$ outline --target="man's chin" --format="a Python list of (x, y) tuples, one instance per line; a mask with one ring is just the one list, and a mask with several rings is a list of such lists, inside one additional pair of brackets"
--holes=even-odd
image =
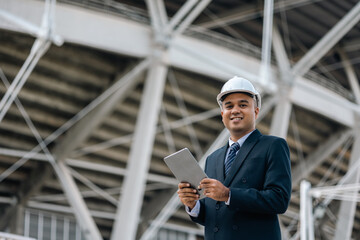
[(244, 131), (244, 129), (243, 128), (235, 127), (237, 128), (233, 127), (235, 128), (231, 129), (231, 133), (233, 133), (235, 135), (241, 135)]

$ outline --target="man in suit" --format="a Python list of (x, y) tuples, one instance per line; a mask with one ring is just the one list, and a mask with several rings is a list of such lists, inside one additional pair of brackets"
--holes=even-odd
[(199, 189), (203, 189), (206, 197), (200, 200), (196, 189), (190, 187), (189, 183), (179, 183), (178, 194), (181, 202), (186, 206), (186, 210), (193, 221), (205, 226), (205, 240), (281, 240), (281, 236), (278, 215), (285, 212), (289, 204), (291, 193), (291, 175), (289, 149), (285, 140), (279, 137), (263, 135), (254, 127), (261, 105), (261, 99), (260, 95), (249, 81), (238, 77), (234, 77), (225, 83), (217, 98), (221, 111), (222, 121), (230, 133), (230, 138), (227, 144), (207, 157), (205, 171), (208, 177), (200, 182)]

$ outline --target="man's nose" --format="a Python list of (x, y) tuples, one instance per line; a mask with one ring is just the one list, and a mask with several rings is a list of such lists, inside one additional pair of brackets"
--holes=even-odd
[(232, 113), (239, 113), (241, 110), (240, 106), (235, 105), (232, 109)]

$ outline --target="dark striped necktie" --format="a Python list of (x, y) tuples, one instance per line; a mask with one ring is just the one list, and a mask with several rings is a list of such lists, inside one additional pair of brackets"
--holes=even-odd
[(240, 146), (238, 142), (236, 142), (231, 145), (227, 158), (225, 162), (225, 176), (227, 176), (227, 175), (230, 170), (232, 164), (236, 156), (237, 151), (240, 149)]

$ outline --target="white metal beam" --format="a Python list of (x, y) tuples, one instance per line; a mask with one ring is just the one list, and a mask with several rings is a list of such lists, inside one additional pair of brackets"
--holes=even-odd
[[(107, 16), (84, 9), (71, 8), (66, 5), (57, 4), (57, 31), (66, 41), (70, 41), (116, 52), (122, 54), (132, 55), (134, 57), (145, 56), (150, 52), (151, 40), (149, 27), (119, 18), (115, 18), (111, 16)], [(241, 75), (248, 76), (257, 76), (260, 65), (259, 60), (252, 58), (217, 45), (191, 38), (182, 35), (174, 40), (179, 45), (191, 49), (196, 49), (199, 56), (197, 57), (193, 54), (184, 53), (182, 48), (175, 49), (170, 47), (169, 52), (169, 59), (168, 63), (176, 67), (189, 70), (203, 75), (221, 79), (227, 79), (240, 70)], [(355, 105), (323, 87), (304, 78), (300, 78), (296, 82), (290, 96), (291, 101), (295, 104), (325, 116), (349, 127), (353, 126), (354, 122), (353, 111), (359, 111), (359, 107)], [(14, 0), (12, 1), (0, 0), (0, 7), (19, 16), (27, 16), (28, 20), (36, 23), (36, 19), (41, 13), (38, 1), (28, 0)], [(9, 29), (21, 31), (2, 22), (0, 22), (0, 26)], [(112, 34), (113, 38), (103, 38), (108, 34)], [(76, 31), (80, 26), (85, 31)], [(88, 25), (92, 26), (91, 30), (87, 30)], [(27, 6), (26, 10), (20, 7), (25, 5)], [(138, 47), (132, 47), (134, 43)], [(218, 61), (212, 62), (214, 59), (218, 59)], [(277, 79), (274, 74), (273, 79)]]
[(40, 27), (14, 15), (9, 12), (0, 9), (0, 19), (2, 19), (2, 22), (8, 22), (12, 25), (18, 26), (20, 28), (25, 32), (35, 37), (37, 36), (41, 29), (40, 28)]
[[(90, 170), (95, 171), (121, 176), (127, 176), (127, 171), (126, 169), (112, 166), (107, 166), (103, 164), (101, 164), (93, 163), (81, 160), (73, 159), (67, 159), (66, 162), (68, 166), (73, 167)], [(165, 183), (170, 185), (171, 186), (177, 186), (177, 182), (175, 178), (171, 177), (167, 177), (162, 175), (150, 173), (147, 176), (147, 180), (152, 182), (159, 183)]]
[(289, 96), (293, 104), (297, 105), (321, 115), (325, 116), (335, 121), (344, 126), (352, 128), (354, 125), (354, 112), (359, 112), (360, 110), (359, 106), (340, 96), (332, 91), (304, 78), (297, 78), (292, 89)]
[(271, 45), (272, 41), (273, 21), (273, 7), (274, 3), (273, 0), (265, 0), (264, 3), (264, 18), (263, 22), (262, 43), (262, 55), (260, 73), (260, 81), (264, 84), (269, 81), (271, 81), (272, 74), (270, 73), (271, 57)]
[[(12, 224), (14, 228), (17, 224), (17, 215), (34, 191), (33, 190), (37, 191), (43, 183), (42, 182), (42, 178), (40, 178), (36, 172), (32, 172), (27, 180), (20, 185), (20, 189), (17, 195), (22, 196), (18, 200), (6, 208), (0, 218), (0, 229), (5, 229), (6, 227), (11, 228)], [(43, 141), (38, 131), (18, 98), (15, 98), (14, 102), (17, 106), (20, 112), (31, 131), (39, 143)], [(0, 77), (7, 89), (11, 85), (0, 68)], [(48, 160), (52, 157), (47, 148), (44, 152), (46, 153), (44, 160)], [(39, 171), (45, 171), (42, 167), (41, 169), (36, 169)], [(50, 168), (44, 168), (46, 173), (46, 169)], [(12, 231), (15, 233), (18, 231)]]
[[(86, 240), (101, 240), (102, 238), (100, 232), (91, 216), (84, 200), (81, 195), (73, 178), (71, 175), (69, 170), (63, 161), (56, 162), (54, 158), (49, 151), (43, 140), (41, 139), (38, 139), (40, 145), (42, 149), (46, 154), (47, 159), (55, 171), (56, 175), (69, 202), (72, 208), (73, 208), (74, 214), (80, 226)], [(42, 183), (37, 184), (37, 187), (40, 187)], [(43, 174), (49, 174), (47, 172)]]
[[(263, 15), (263, 9), (258, 9), (255, 5), (247, 8), (242, 6), (243, 7), (235, 9), (232, 13), (225, 16), (220, 16), (216, 22), (212, 21), (206, 22), (199, 24), (201, 27), (208, 28), (212, 28), (221, 27), (225, 25), (229, 25), (257, 18)], [(276, 1), (274, 5), (274, 12), (276, 13), (287, 10), (306, 5), (311, 4), (318, 1), (323, 1), (321, 0), (288, 0), (286, 1)]]
[[(53, 204), (45, 203), (34, 201), (29, 201), (27, 205), (28, 207), (38, 209), (49, 211), (65, 213), (69, 214), (73, 214), (74, 210), (72, 207), (68, 207), (63, 205)], [(115, 218), (115, 214), (113, 212), (97, 211), (93, 210), (91, 211), (90, 212), (91, 216), (94, 217), (112, 220)]]
[(0, 238), (2, 239), (6, 239), (21, 240), (36, 240), (35, 238), (25, 237), (19, 235), (11, 234), (3, 232), (0, 232)]
[(312, 212), (312, 198), (310, 194), (309, 195), (309, 191), (311, 188), (311, 184), (307, 181), (305, 180), (301, 182), (300, 187), (300, 214), (301, 240), (314, 240), (313, 218), (312, 217), (313, 213)]
[(275, 109), (271, 123), (270, 133), (271, 135), (275, 135), (284, 138), (288, 137), (287, 136), (288, 128), (290, 120), (290, 117), (292, 109), (292, 104), (289, 100), (288, 95), (285, 93), (280, 93), (281, 95), (275, 107)]
[[(0, 123), (16, 98), (27, 79), (35, 67), (37, 63), (40, 59), (46, 52), (49, 48), (53, 39), (57, 39), (54, 36), (54, 27), (55, 21), (53, 21), (53, 16), (55, 13), (55, 0), (45, 0), (44, 10), (42, 16), (41, 28), (36, 28), (37, 32), (35, 33), (37, 37), (31, 49), (30, 53), (25, 62), (18, 73), (3, 97), (0, 102)], [(33, 31), (35, 30), (31, 23), (27, 24), (22, 18), (18, 18), (7, 12), (0, 10), (0, 16), (12, 22), (12, 21), (23, 26), (28, 27)], [(60, 40), (60, 46), (63, 42)]]
[(193, 8), (193, 9), (178, 26), (174, 32), (173, 31), (173, 36), (176, 36), (182, 34), (182, 33), (198, 16), (207, 6), (210, 2), (212, 0), (201, 0), (198, 4), (198, 5)]
[[(67, 5), (57, 4), (57, 11), (56, 15), (57, 19), (57, 32), (67, 41), (83, 44), (94, 47), (136, 57), (146, 57), (151, 51), (151, 36), (149, 26), (144, 25), (120, 18), (93, 12), (89, 10), (76, 8), (72, 8)], [(260, 66), (259, 60), (212, 43), (195, 39), (181, 35), (173, 40), (175, 47), (170, 46), (169, 53), (168, 64), (178, 68), (184, 69), (215, 78), (224, 80), (230, 78), (235, 74), (239, 74), (252, 80), (257, 80), (258, 73)], [(352, 127), (354, 123), (353, 111), (360, 111), (358, 106), (338, 96), (325, 88), (303, 77), (297, 79), (296, 83), (293, 88), (290, 98), (293, 103), (302, 107), (321, 114), (346, 126)], [(0, 0), (0, 7), (5, 10), (17, 15), (26, 16), (26, 20), (35, 23), (39, 21), (38, 17), (41, 13), (39, 5), (40, 1), (28, 0), (14, 0), (12, 1)], [(17, 31), (22, 31), (21, 29), (8, 25), (0, 21), (0, 27)], [(275, 71), (272, 68), (273, 79), (276, 79)], [(112, 38), (106, 38), (109, 34), (113, 36)], [(26, 9), (20, 7), (27, 5)], [(80, 27), (83, 31), (77, 31)], [(194, 50), (190, 53), (186, 51)]]
[(154, 34), (161, 34), (165, 25), (167, 24), (167, 18), (166, 11), (163, 0), (146, 0), (146, 2), (148, 9), (149, 14), (151, 18), (151, 23), (153, 30)]
[[(168, 76), (168, 79), (170, 84), (181, 115), (185, 120), (189, 115), (189, 114), (185, 104), (185, 102), (182, 95), (173, 71), (171, 71)], [(198, 156), (199, 157), (203, 155), (203, 153), (194, 128), (192, 124), (190, 122), (186, 124), (186, 129), (190, 138), (191, 142), (191, 144), (194, 148), (197, 157)]]
[(25, 62), (18, 73), (3, 97), (0, 102), (0, 122), (2, 121), (8, 110), (22, 88), (31, 73), (40, 59), (46, 52), (50, 46), (50, 42), (46, 39), (36, 39), (34, 43), (30, 53)]
[(343, 65), (344, 66), (347, 77), (350, 83), (351, 88), (353, 93), (355, 97), (355, 101), (359, 104), (360, 104), (360, 90), (359, 81), (357, 77), (354, 69), (345, 53), (342, 51), (339, 52)]
[[(155, 234), (156, 234), (158, 230), (171, 216), (178, 208), (180, 205), (179, 199), (178, 198), (178, 194), (175, 192), (167, 203), (156, 218), (154, 219), (148, 229), (145, 231), (140, 239), (143, 240), (148, 240), (152, 239)], [(225, 128), (220, 134), (201, 159), (200, 159), (199, 163), (203, 168), (205, 165), (205, 161), (207, 157), (207, 156), (220, 147), (224, 145), (229, 138), (229, 133)]]
[(172, 18), (168, 24), (165, 29), (165, 34), (167, 34), (173, 31), (174, 29), (179, 23), (191, 10), (197, 2), (199, 0), (187, 0), (185, 4), (180, 8)]
[[(78, 180), (94, 192), (96, 195), (105, 199), (109, 202), (116, 206), (118, 201), (108, 193), (104, 190), (99, 187), (87, 178), (74, 169), (73, 169), (68, 166), (67, 167), (73, 177)], [(78, 191), (80, 192), (79, 189)]]
[(277, 65), (280, 71), (280, 75), (283, 81), (284, 82), (288, 82), (292, 80), (293, 79), (288, 79), (288, 75), (291, 66), (287, 55), (285, 47), (278, 29), (276, 25), (273, 28), (273, 34), (272, 32), (273, 39), (272, 43), (275, 56), (276, 56)]
[[(147, 57), (151, 52), (151, 31), (150, 26), (147, 26), (107, 14), (96, 12), (83, 8), (75, 8), (67, 4), (57, 3), (55, 19), (56, 25), (56, 32), (67, 42), (72, 42), (127, 55), (140, 58)], [(43, 6), (43, 2), (34, 0), (13, 0), (15, 1), (0, 0), (0, 9), (13, 15), (22, 17), (24, 21), (34, 25), (40, 25)], [(14, 24), (9, 24), (5, 21), (0, 21), (0, 27), (8, 30), (29, 33), (22, 28)], [(106, 36), (112, 36), (111, 38)]]
[(123, 191), (119, 203), (111, 237), (112, 240), (123, 239), (130, 240), (135, 239), (141, 207), (143, 199), (146, 177), (150, 163), (153, 145), (156, 132), (156, 127), (160, 110), (167, 71), (167, 67), (163, 63), (164, 52), (158, 54), (160, 57), (153, 62), (149, 69), (145, 85), (139, 114), (137, 120), (133, 143), (131, 147), (130, 153), (127, 165), (127, 169), (128, 173), (123, 184)]
[[(360, 186), (359, 182), (351, 184), (344, 184), (350, 182), (359, 178), (360, 172), (359, 173), (360, 165), (360, 157), (356, 160), (354, 155), (354, 158), (349, 169), (345, 175), (339, 180), (335, 186), (314, 188), (309, 191), (311, 195), (317, 198), (324, 198), (321, 204), (321, 208), (326, 208), (330, 203), (334, 199), (345, 201), (355, 202), (355, 201), (359, 202), (360, 200), (358, 192), (359, 192)], [(344, 212), (342, 214), (347, 214), (345, 216), (339, 216), (339, 221), (342, 221), (336, 223), (338, 228), (340, 226), (340, 235), (347, 237), (346, 235), (351, 234), (352, 229), (346, 229), (345, 232), (343, 227), (349, 225), (339, 225), (342, 224), (353, 224), (353, 219), (345, 219), (348, 218), (352, 218), (356, 215), (351, 215), (351, 211), (355, 211), (351, 208), (347, 207), (348, 208), (344, 208)], [(336, 216), (333, 216), (333, 221), (336, 222)], [(355, 131), (356, 131), (358, 135), (359, 127), (357, 127)], [(356, 154), (359, 154), (359, 149), (356, 149)], [(350, 215), (345, 213), (349, 213), (350, 211)], [(356, 120), (359, 122), (359, 119)], [(355, 206), (356, 209), (356, 203)]]
[(337, 149), (350, 137), (352, 136), (352, 129), (348, 129), (348, 130), (337, 133), (330, 137), (326, 142), (321, 145), (312, 153), (307, 157), (303, 163), (299, 163), (292, 171), (292, 185), (295, 186), (298, 184), (301, 179), (305, 178), (318, 166)]
[(273, 27), (273, 45), (275, 54), (280, 72), (280, 81), (277, 82), (283, 86), (279, 88), (279, 100), (277, 105), (276, 105), (271, 124), (270, 134), (280, 136), (278, 137), (286, 138), (288, 130), (292, 108), (292, 104), (289, 98), (290, 91), (292, 86), (290, 83), (294, 79), (288, 79), (291, 77), (290, 72), (290, 64), (286, 52), (284, 45), (277, 27)]
[(295, 76), (296, 75), (302, 76), (311, 69), (311, 67), (323, 57), (348, 31), (353, 28), (356, 23), (360, 20), (360, 2), (358, 2), (337, 24), (319, 41), (295, 64), (292, 70)]
[[(186, 125), (201, 121), (220, 115), (219, 109), (215, 108), (201, 113), (190, 116), (168, 123), (168, 126), (162, 125), (158, 126), (157, 130), (156, 131), (157, 134), (164, 132), (166, 129), (170, 130), (175, 129), (186, 126)], [(111, 139), (107, 141), (97, 144), (82, 148), (77, 153), (73, 155), (76, 156), (76, 157), (95, 152), (108, 148), (124, 144), (129, 143), (131, 142), (133, 138), (133, 134), (128, 134), (128, 135), (117, 138)]]
[[(184, 37), (178, 37), (172, 41), (171, 47), (169, 50), (169, 64), (185, 69), (203, 74), (220, 79), (224, 81), (235, 75), (243, 76), (259, 86), (260, 85), (259, 78), (260, 61), (254, 58), (240, 54), (228, 49), (226, 49), (221, 46), (212, 44), (208, 42), (201, 41)], [(274, 90), (276, 87), (274, 83), (269, 81), (266, 86), (269, 91)]]
[(270, 134), (284, 138), (286, 138), (288, 132), (292, 107), (292, 102), (290, 101), (289, 94), (291, 90), (291, 88), (285, 83), (283, 83), (279, 88), (278, 96), (277, 101), (274, 112), (271, 122), (270, 130)]
[[(147, 228), (152, 219), (156, 217), (163, 208), (168, 202), (170, 197), (173, 195), (170, 195), (174, 192), (175, 186), (174, 187), (170, 189), (166, 189), (166, 191), (157, 191), (156, 193), (156, 197), (155, 197), (143, 207), (143, 209), (141, 221), (139, 224), (138, 236), (139, 235), (140, 237)], [(180, 228), (180, 224), (176, 224), (179, 226)]]
[[(67, 166), (72, 167), (84, 169), (93, 171), (97, 171), (109, 174), (121, 176), (126, 176), (126, 169), (112, 166), (109, 166), (101, 164), (93, 163), (86, 161), (75, 159), (70, 158), (65, 160)], [(161, 176), (163, 175), (153, 174), (149, 173), (147, 177), (148, 181), (159, 183), (166, 183), (173, 186), (177, 186), (178, 183), (175, 178), (171, 177)], [(0, 155), (16, 157), (21, 157), (25, 156), (28, 152), (21, 150), (17, 150), (4, 148), (0, 148)], [(32, 160), (41, 161), (47, 161), (47, 155), (40, 153), (33, 156)]]
[[(31, 120), (22, 106), (18, 99), (15, 98), (15, 101), (25, 120), (29, 126), (42, 149), (46, 153), (46, 158), (53, 167), (58, 178), (64, 191), (68, 197), (70, 205), (74, 208), (74, 212), (77, 219), (81, 227), (86, 240), (100, 240), (101, 236), (99, 231), (89, 213), (85, 203), (81, 197), (78, 190), (74, 180), (67, 170), (69, 170), (62, 164), (56, 163), (54, 158), (48, 149), (40, 135), (34, 126)], [(36, 190), (39, 189), (42, 183), (38, 181), (38, 184), (34, 184), (32, 187)], [(27, 201), (28, 197), (24, 197), (18, 204), (23, 204)], [(9, 219), (3, 219), (8, 216), (5, 215), (0, 221), (0, 225), (4, 224), (4, 220), (6, 221)], [(27, 191), (26, 195), (30, 195), (33, 190), (32, 188), (30, 191), (27, 185), (26, 190)], [(11, 213), (14, 210), (11, 208), (7, 210), (7, 214)], [(6, 81), (4, 85), (8, 85)], [(47, 174), (46, 172), (41, 174)], [(17, 205), (15, 209), (19, 207)]]
[(24, 31), (39, 39), (43, 39), (46, 38), (50, 41), (54, 43), (58, 46), (60, 46), (63, 44), (63, 40), (60, 36), (55, 33), (54, 16), (55, 10), (55, 6), (56, 0), (50, 0), (50, 3), (48, 0), (43, 4), (41, 2), (41, 6), (46, 5), (39, 10), (45, 9), (42, 15), (42, 19), (41, 26), (37, 25), (11, 13), (0, 9), (0, 19), (3, 19), (3, 22), (7, 23), (13, 26), (16, 26), (20, 28)]
[(53, 165), (56, 173), (66, 195), (71, 205), (71, 206), (84, 235), (85, 239), (90, 240), (103, 240), (99, 230), (94, 221), (86, 205), (68, 168), (64, 162), (58, 162)]
[(176, 147), (173, 136), (170, 129), (170, 125), (169, 122), (164, 105), (162, 105), (160, 116), (160, 120), (163, 127), (163, 131), (168, 148), (169, 153), (177, 152), (176, 151)]
[[(62, 161), (58, 161), (58, 163), (51, 162), (54, 168), (64, 190), (65, 191), (70, 203), (74, 209), (74, 212), (84, 233), (87, 239), (101, 239), (101, 235), (89, 213), (85, 203), (81, 195), (78, 190), (74, 180), (65, 165), (63, 165)], [(112, 88), (119, 89), (118, 85), (123, 86), (123, 85), (128, 86), (128, 85), (132, 86), (131, 81), (133, 77), (138, 75), (143, 69), (143, 63), (142, 63), (132, 71), (126, 75), (123, 80), (125, 83), (120, 82), (115, 84)], [(105, 106), (102, 106), (101, 111), (107, 111), (111, 110), (111, 106), (115, 104), (119, 97), (123, 96), (114, 94), (113, 94), (109, 101), (106, 105), (111, 105), (109, 110), (109, 108)], [(64, 159), (68, 151), (64, 151), (64, 148), (61, 148), (61, 155)], [(97, 122), (96, 118), (92, 118), (89, 123), (92, 127), (94, 121)], [(71, 145), (74, 145), (74, 142), (68, 139), (71, 143)], [(91, 113), (98, 113), (98, 110), (96, 110)], [(113, 91), (114, 90), (109, 90), (104, 93)], [(121, 88), (122, 92), (125, 88)]]
[(261, 109), (256, 120), (256, 124), (260, 122), (271, 110), (277, 104), (279, 100), (279, 96), (275, 95), (274, 95), (264, 103), (262, 103)]
[[(353, 162), (352, 168), (349, 168), (345, 175), (339, 180), (335, 186), (327, 187), (321, 187), (312, 189), (311, 192), (312, 195), (318, 197), (324, 196), (324, 200), (322, 202), (322, 207), (326, 207), (329, 205), (331, 201), (335, 199), (342, 200), (350, 200), (348, 201), (360, 200), (359, 194), (355, 195), (357, 196), (345, 194), (347, 190), (348, 191), (354, 194), (354, 190), (357, 191), (360, 189), (360, 185), (359, 183), (351, 184), (344, 184), (353, 178), (359, 173), (360, 163), (360, 158), (359, 158)], [(328, 189), (330, 189), (331, 193), (329, 194), (324, 194)], [(336, 192), (333, 190), (337, 190)]]
[[(122, 86), (121, 82), (116, 84), (109, 88), (88, 105), (80, 111), (73, 117), (65, 123), (59, 128), (51, 134), (44, 140), (40, 143), (24, 156), (5, 171), (0, 174), (0, 182), (7, 177), (13, 172), (15, 171), (24, 164), (30, 159), (38, 153), (41, 149), (45, 147), (52, 142), (90, 112), (115, 92), (118, 88)], [(138, 74), (145, 68), (150, 65), (151, 57), (146, 59), (142, 60), (140, 64), (136, 68), (140, 71), (134, 71), (133, 74)]]
[[(354, 221), (356, 211), (357, 203), (355, 199), (358, 194), (357, 191), (353, 193), (348, 195), (352, 195), (354, 199), (353, 201), (341, 201), (340, 207), (338, 215), (338, 220), (336, 224), (336, 228), (334, 240), (349, 240), (351, 239)], [(360, 159), (360, 118), (356, 119), (357, 124), (355, 128), (353, 129), (355, 137), (355, 140), (352, 146), (351, 159), (350, 157), (349, 169), (355, 167)], [(343, 184), (348, 184), (355, 183), (359, 184), (360, 180), (360, 171), (358, 170)]]
[[(90, 112), (79, 121), (70, 129), (68, 131), (65, 137), (58, 143), (54, 152), (57, 161), (61, 161), (70, 156), (73, 150), (83, 143), (88, 137), (102, 122), (109, 114), (111, 114), (116, 105), (123, 101), (126, 97), (136, 86), (140, 78), (141, 73), (145, 70), (145, 65), (144, 67), (141, 61), (139, 64), (129, 71), (116, 81), (104, 93), (108, 92), (112, 92), (104, 101), (99, 104)], [(88, 104), (91, 105), (92, 103)]]

